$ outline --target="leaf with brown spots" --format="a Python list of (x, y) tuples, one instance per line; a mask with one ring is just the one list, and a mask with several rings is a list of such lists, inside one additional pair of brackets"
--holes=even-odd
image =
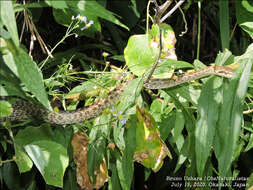
[(156, 172), (162, 167), (163, 161), (163, 160), (167, 155), (172, 159), (171, 153), (170, 152), (165, 144), (160, 137), (160, 133), (155, 122), (153, 118), (144, 108), (139, 108), (137, 105), (137, 119), (136, 140), (136, 150), (134, 156), (134, 160), (140, 163), (146, 167), (148, 168), (152, 168), (153, 171)]

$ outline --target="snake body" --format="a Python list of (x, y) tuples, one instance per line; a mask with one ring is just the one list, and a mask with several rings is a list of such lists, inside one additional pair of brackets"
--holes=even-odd
[[(93, 118), (101, 114), (104, 109), (109, 107), (119, 100), (125, 88), (130, 81), (130, 80), (118, 86), (113, 90), (109, 92), (105, 98), (101, 98), (97, 100), (92, 104), (90, 106), (75, 110), (76, 111), (67, 111), (53, 112), (46, 109), (42, 107), (35, 105), (23, 100), (16, 102), (12, 104), (12, 113), (8, 118), (12, 121), (19, 120), (23, 120), (32, 117), (36, 117), (41, 119), (49, 123), (61, 125), (78, 123), (88, 119)], [(191, 72), (187, 73), (167, 79), (151, 79), (142, 86), (148, 89), (158, 89), (169, 88), (188, 82), (195, 80), (212, 75), (216, 75), (221, 76), (226, 78), (230, 78), (234, 75), (234, 71), (230, 68), (225, 66), (210, 66)]]

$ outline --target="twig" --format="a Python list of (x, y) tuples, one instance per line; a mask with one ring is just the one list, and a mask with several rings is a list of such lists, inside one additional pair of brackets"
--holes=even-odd
[(173, 13), (184, 1), (185, 0), (181, 0), (164, 16), (161, 20), (161, 17), (163, 14), (167, 9), (170, 5), (171, 4), (171, 0), (167, 0), (165, 3), (160, 6), (158, 4), (156, 0), (153, 0), (154, 3), (156, 7), (156, 13), (154, 19), (154, 24), (158, 24), (159, 30), (159, 45), (160, 43), (159, 53), (155, 63), (154, 64), (147, 78), (144, 82), (144, 83), (148, 83), (152, 75), (160, 60), (163, 47), (162, 46), (162, 31), (160, 27), (160, 23), (161, 23)]
[(36, 38), (34, 34), (31, 34), (31, 37), (29, 51), (29, 55), (33, 60), (32, 56), (32, 52), (34, 48), (34, 41), (36, 41)]
[(243, 114), (246, 114), (253, 113), (253, 109), (248, 109), (250, 110), (243, 111)]
[(159, 49), (159, 53), (155, 63), (154, 64), (147, 78), (144, 82), (144, 83), (148, 83), (148, 81), (149, 81), (151, 77), (154, 72), (154, 71), (157, 66), (159, 62), (161, 57), (162, 47), (162, 31), (160, 27), (160, 24), (158, 24), (159, 28), (159, 47), (160, 45)]
[(158, 4), (156, 0), (153, 0), (154, 3), (156, 8), (154, 9), (156, 9), (156, 13), (154, 17), (154, 24), (161, 23), (162, 23), (161, 18), (164, 13), (168, 8), (171, 4), (172, 2), (171, 0), (167, 0), (165, 3), (160, 6)]
[[(27, 24), (28, 28), (29, 27), (32, 37), (30, 38), (36, 37), (34, 38), (39, 40), (38, 41), (43, 52), (48, 54), (49, 57), (53, 58), (52, 54), (51, 54), (46, 45), (42, 39), (33, 22), (26, 10), (24, 10), (24, 14), (25, 20)], [(32, 44), (30, 44), (30, 50), (29, 54), (31, 54), (32, 48), (31, 50)]]
[[(162, 48), (162, 32), (160, 26), (160, 21), (157, 22), (159, 29), (159, 53), (155, 63), (154, 64), (147, 78), (144, 82), (144, 83), (148, 83), (148, 82), (150, 79), (153, 73), (159, 62), (161, 56)], [(157, 13), (156, 13), (157, 15), (159, 11), (159, 7), (156, 1), (157, 0), (154, 0), (156, 7)]]
[(163, 22), (174, 13), (177, 8), (182, 4), (184, 3), (184, 0), (180, 0), (165, 16), (162, 17), (164, 18), (161, 18), (160, 22), (162, 23)]
[(183, 21), (185, 25), (185, 31), (181, 32), (182, 33), (178, 35), (181, 37), (186, 33), (187, 33), (188, 29), (187, 23), (184, 12), (182, 10), (180, 6), (179, 9), (180, 13), (181, 12), (183, 19)]

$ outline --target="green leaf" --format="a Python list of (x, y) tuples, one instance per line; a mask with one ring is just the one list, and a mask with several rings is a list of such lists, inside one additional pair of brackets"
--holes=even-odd
[(32, 161), (27, 154), (23, 148), (18, 145), (14, 144), (15, 152), (15, 157), (16, 157), (15, 161), (18, 167), (20, 173), (23, 173), (31, 170), (33, 165), (33, 162)]
[(17, 71), (13, 56), (9, 51), (8, 53), (5, 53), (1, 58), (0, 56), (0, 61), (2, 61), (5, 63), (1, 63), (0, 72), (0, 96), (18, 96), (23, 98), (27, 97), (26, 96), (22, 89), (21, 90), (20, 81), (17, 77)]
[(16, 86), (15, 83), (9, 82), (11, 81), (6, 78), (5, 78), (0, 75), (0, 82), (1, 80), (0, 89), (0, 96), (18, 96), (23, 98), (27, 97), (26, 96), (23, 91), (20, 90), (22, 89), (18, 88), (18, 82)]
[(18, 74), (20, 78), (20, 80), (24, 83), (28, 90), (34, 94), (41, 104), (45, 106), (47, 109), (51, 110), (51, 107), (49, 102), (47, 96), (43, 82), (43, 78), (41, 72), (34, 61), (32, 61), (28, 54), (20, 50), (14, 57), (15, 62), (17, 67)]
[(65, 1), (67, 4), (69, 8), (63, 9), (53, 9), (53, 14), (56, 21), (60, 24), (61, 24), (68, 27), (71, 22), (72, 18), (73, 15), (74, 17), (80, 14), (86, 17), (88, 21), (93, 21), (93, 23), (89, 28), (82, 31), (80, 30), (84, 25), (86, 24), (81, 22), (79, 25), (80, 25), (80, 29), (75, 31), (79, 36), (84, 35), (88, 36), (89, 37), (95, 37), (95, 32), (101, 32), (101, 26), (99, 20), (99, 18), (103, 18), (128, 30), (128, 27), (123, 24), (115, 17), (113, 13), (106, 9), (96, 1)]
[(177, 142), (178, 138), (180, 138), (182, 135), (182, 131), (184, 127), (185, 123), (184, 117), (181, 111), (177, 111), (176, 114), (175, 120), (175, 124), (173, 130), (173, 136), (174, 142)]
[(56, 142), (43, 140), (41, 141), (36, 141), (31, 144), (24, 146), (25, 149), (30, 158), (31, 158), (45, 180), (47, 184), (59, 187), (63, 187), (63, 177), (69, 161), (67, 152), (66, 148)]
[(237, 21), (241, 28), (248, 33), (251, 37), (252, 39), (253, 37), (253, 14), (252, 12), (248, 12), (245, 8), (244, 6), (243, 8), (241, 1), (235, 1), (236, 13), (236, 15)]
[(160, 63), (157, 66), (152, 76), (154, 78), (169, 78), (173, 76), (174, 72), (175, 69), (192, 68), (194, 68), (192, 64), (189, 63), (184, 61), (180, 61), (169, 59), (161, 59)]
[[(1, 168), (3, 175), (3, 177), (2, 178), (8, 189), (12, 190), (19, 189), (20, 189), (20, 183), (21, 185), (20, 177), (20, 173), (19, 175), (18, 170), (14, 162), (6, 162)], [(1, 183), (2, 185), (2, 182)]]
[(230, 35), (229, 15), (229, 1), (223, 0), (225, 1), (221, 0), (223, 1), (219, 1), (219, 16), (220, 30), (220, 34), (221, 40), (222, 50), (227, 49), (229, 49)]
[[(67, 149), (63, 146), (57, 142), (53, 141), (53, 133), (51, 128), (47, 125), (35, 128), (36, 127), (27, 127), (24, 129), (19, 131), (15, 138), (15, 143), (19, 146), (23, 147), (26, 151), (30, 158), (39, 170), (45, 180), (47, 184), (53, 185), (59, 187), (63, 187), (63, 179), (64, 173), (68, 164), (68, 158)], [(27, 169), (28, 167), (23, 166), (19, 163), (19, 167), (23, 169)], [(27, 164), (30, 162), (26, 160)], [(24, 156), (23, 159), (27, 159)]]
[(156, 122), (157, 121), (161, 121), (161, 118), (163, 113), (163, 109), (162, 102), (161, 102), (158, 100), (154, 100), (151, 105), (150, 108), (150, 112), (154, 118)]
[(123, 155), (121, 159), (117, 159), (116, 163), (119, 177), (122, 188), (122, 189), (126, 190), (131, 189), (131, 184), (133, 176), (134, 168), (133, 160), (136, 143), (136, 118), (135, 116), (131, 116), (127, 123), (126, 129), (127, 128), (126, 132), (124, 136), (126, 144), (125, 148), (123, 152)]
[(46, 3), (56, 9), (63, 9), (68, 7), (66, 2), (62, 0), (58, 1), (60, 0), (57, 1), (47, 0), (45, 0)]
[(101, 117), (96, 118), (96, 119), (89, 135), (89, 142), (87, 155), (88, 171), (90, 178), (93, 183), (95, 182), (94, 169), (95, 165), (98, 169), (102, 161), (103, 160), (106, 147), (106, 138), (109, 134), (109, 130), (110, 128), (108, 124), (109, 122), (109, 115), (102, 114)]
[(126, 87), (124, 91), (120, 100), (120, 102), (118, 106), (117, 105), (117, 110), (120, 112), (124, 113), (127, 109), (131, 107), (135, 104), (138, 97), (139, 96), (142, 89), (143, 82), (143, 78), (142, 77), (138, 77), (140, 78), (134, 79), (126, 86)]
[(124, 51), (125, 61), (126, 59), (126, 64), (130, 70), (134, 75), (140, 76), (145, 73), (148, 69), (150, 69), (155, 62), (157, 58), (158, 54), (158, 48), (154, 49), (152, 49), (149, 45), (149, 39), (148, 35), (134, 35), (129, 38), (129, 39), (126, 47)]
[(217, 130), (217, 134), (215, 137), (215, 143), (214, 148), (216, 156), (218, 160), (219, 166), (219, 171), (221, 176), (226, 176), (228, 173), (232, 162), (234, 158), (233, 157), (237, 147), (237, 142), (240, 134), (240, 130), (241, 124), (243, 118), (242, 113), (242, 103), (244, 99), (248, 84), (251, 67), (253, 59), (246, 58), (251, 55), (252, 58), (252, 50), (251, 50), (253, 46), (251, 44), (245, 54), (241, 56), (236, 59), (236, 63), (241, 64), (239, 68), (228, 86), (224, 91), (224, 101), (221, 107), (221, 112), (218, 122)]
[[(70, 170), (67, 170), (65, 177), (63, 189), (79, 190), (80, 190), (80, 187), (76, 181), (77, 181), (76, 178), (76, 171), (72, 169), (68, 169)], [(34, 188), (33, 190), (35, 190)]]
[(120, 184), (120, 180), (117, 172), (116, 163), (114, 162), (112, 163), (110, 163), (110, 167), (109, 169), (111, 170), (112, 174), (110, 178), (109, 179), (108, 189), (111, 190), (116, 190), (114, 189), (120, 190), (122, 189)]
[(33, 3), (23, 4), (14, 4), (14, 11), (17, 12), (23, 11), (27, 9), (35, 8), (39, 8), (48, 7), (48, 4), (44, 2), (31, 2)]
[(217, 77), (212, 77), (207, 81), (203, 87), (198, 103), (198, 106), (199, 118), (196, 124), (195, 134), (196, 140), (195, 144), (196, 152), (196, 156), (197, 170), (199, 175), (202, 176), (203, 172), (204, 172), (205, 166), (207, 160), (210, 155), (210, 151), (215, 133), (216, 124), (218, 119), (219, 109), (219, 107), (222, 101), (222, 88), (221, 90), (222, 83), (222, 79)]
[(252, 189), (253, 185), (253, 174), (252, 172), (248, 178), (247, 184), (249, 188), (246, 189), (248, 190)]
[(51, 140), (53, 136), (53, 132), (51, 128), (48, 126), (43, 126), (35, 128), (36, 127), (29, 126), (24, 129), (20, 130), (19, 130), (18, 134), (15, 137), (15, 142), (21, 146), (25, 146), (25, 145), (33, 143), (35, 141), (47, 140), (49, 141)]
[(12, 39), (16, 47), (18, 47), (20, 45), (19, 40), (17, 27), (15, 17), (13, 8), (12, 1), (0, 1), (0, 5), (1, 19), (3, 23), (6, 27), (11, 36)]
[(8, 53), (5, 53), (2, 58), (3, 58), (4, 63), (5, 63), (12, 72), (13, 73), (17, 76), (18, 76), (17, 66), (15, 65), (15, 61), (13, 55), (9, 50)]
[[(151, 30), (150, 30), (149, 34), (138, 35), (134, 35), (129, 38), (127, 45), (124, 51), (125, 60), (128, 67), (132, 73), (138, 76), (142, 75), (150, 69), (157, 59), (159, 52), (159, 29), (157, 25), (153, 25)], [(192, 67), (191, 65), (185, 62), (172, 60), (170, 59), (177, 59), (174, 50), (174, 45), (176, 41), (175, 37), (174, 32), (170, 26), (163, 24), (162, 29), (163, 47), (161, 57), (161, 63), (157, 67), (154, 73), (154, 77), (163, 78), (170, 77), (174, 71), (174, 67)]]
[(243, 0), (241, 3), (244, 8), (248, 11), (253, 13), (253, 5), (248, 2), (250, 1), (246, 0)]
[(226, 51), (225, 49), (222, 53), (218, 53), (217, 58), (216, 56), (215, 64), (218, 65), (229, 65), (233, 63), (234, 63), (234, 57), (230, 51), (226, 49)]
[[(95, 36), (95, 32), (101, 32), (101, 27), (100, 23), (98, 19), (94, 14), (88, 15), (83, 13), (79, 10), (80, 11), (76, 11), (72, 9), (53, 9), (53, 14), (56, 21), (58, 23), (64, 26), (69, 26), (72, 21), (72, 16), (77, 16), (78, 14), (77, 12), (86, 16), (88, 21), (93, 20), (94, 23), (88, 28), (84, 30), (81, 30), (81, 28), (85, 26), (85, 23), (81, 23), (79, 24), (79, 28), (73, 31), (79, 36), (83, 36), (84, 35), (88, 37), (94, 38)], [(75, 9), (77, 9), (76, 7)]]
[(167, 89), (164, 91), (168, 93), (167, 94), (171, 96), (173, 100), (174, 101), (177, 108), (178, 109), (182, 110), (182, 114), (183, 113), (186, 125), (186, 128), (189, 133), (190, 133), (194, 132), (195, 126), (195, 120), (194, 116), (190, 113), (188, 109), (186, 109), (184, 105), (179, 101), (177, 91)]
[(11, 114), (12, 110), (11, 112), (11, 104), (9, 102), (5, 101), (0, 101), (0, 117), (6, 117)]
[(201, 93), (201, 90), (197, 88), (196, 88), (192, 85), (183, 85), (179, 87), (178, 88), (172, 89), (173, 93), (180, 95), (179, 97), (181, 97), (185, 99), (189, 102), (191, 103), (195, 106), (196, 106)]
[[(199, 176), (202, 176), (204, 171), (207, 160), (210, 155), (210, 149), (213, 144), (213, 140), (215, 135), (217, 121), (218, 121), (220, 104), (222, 104), (222, 92), (223, 94), (222, 88), (223, 82), (222, 78), (213, 76), (208, 79), (204, 85), (200, 96), (198, 102), (198, 120), (196, 124), (195, 135), (196, 139), (195, 143), (196, 153), (196, 163), (197, 169)], [(227, 51), (218, 55), (216, 59), (216, 65), (222, 65), (227, 63), (231, 61), (231, 52)]]
[(161, 122), (158, 123), (159, 129), (161, 135), (161, 139), (164, 141), (165, 141), (171, 132), (171, 130), (175, 127), (176, 113), (175, 111), (171, 111), (168, 115), (169, 116), (163, 117), (162, 118)]
[(249, 141), (247, 145), (247, 146), (244, 151), (246, 152), (253, 148), (253, 133), (251, 133)]
[(128, 27), (123, 24), (115, 17), (113, 13), (106, 9), (101, 5), (98, 2), (94, 1), (79, 1), (77, 5), (77, 6), (79, 9), (81, 14), (85, 15), (96, 15), (94, 16), (99, 17), (109, 21), (126, 29), (129, 30)]
[(123, 136), (124, 136), (125, 129), (126, 128), (122, 127), (121, 123), (117, 123), (119, 124), (117, 125), (113, 128), (113, 138), (115, 143), (120, 149), (124, 149), (125, 147), (125, 141)]

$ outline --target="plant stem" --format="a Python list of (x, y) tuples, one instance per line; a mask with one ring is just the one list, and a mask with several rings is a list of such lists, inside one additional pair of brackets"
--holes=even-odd
[(200, 48), (200, 43), (201, 29), (201, 3), (199, 0), (198, 5), (198, 35), (197, 40), (198, 38), (197, 49), (197, 58), (196, 56), (197, 60), (199, 60)]

